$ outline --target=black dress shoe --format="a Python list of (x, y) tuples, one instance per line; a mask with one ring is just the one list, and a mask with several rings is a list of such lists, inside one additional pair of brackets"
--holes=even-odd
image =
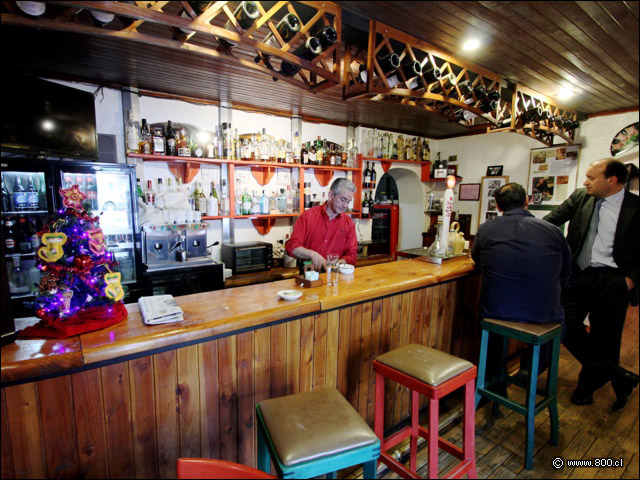
[(593, 403), (593, 393), (579, 386), (574, 390), (574, 391), (571, 397), (571, 402), (576, 405), (582, 406), (589, 405)]
[(612, 406), (612, 410), (615, 411), (619, 410), (626, 405), (633, 390), (638, 385), (639, 381), (638, 375), (623, 368), (619, 367), (617, 376), (612, 380), (612, 385), (617, 398)]

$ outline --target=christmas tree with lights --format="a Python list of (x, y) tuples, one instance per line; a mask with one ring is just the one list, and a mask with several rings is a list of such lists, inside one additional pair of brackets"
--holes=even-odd
[(42, 245), (38, 250), (38, 267), (42, 273), (38, 296), (32, 305), (37, 317), (41, 319), (39, 323), (22, 331), (21, 336), (43, 336), (61, 338), (102, 328), (122, 321), (128, 314), (122, 302), (125, 293), (113, 254), (107, 251), (103, 233), (98, 224), (99, 217), (92, 217), (82, 205), (86, 195), (80, 191), (77, 184), (59, 191), (63, 199), (63, 208), (58, 211), (58, 217), (48, 222), (39, 233)]

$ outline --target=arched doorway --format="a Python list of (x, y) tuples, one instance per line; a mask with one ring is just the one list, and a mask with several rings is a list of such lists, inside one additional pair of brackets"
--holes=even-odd
[(414, 171), (404, 168), (392, 168), (378, 180), (375, 196), (376, 202), (382, 200), (383, 191), (389, 200), (393, 194), (393, 199), (399, 199), (398, 250), (422, 247), (422, 233), (424, 218), (423, 190), (419, 175)]

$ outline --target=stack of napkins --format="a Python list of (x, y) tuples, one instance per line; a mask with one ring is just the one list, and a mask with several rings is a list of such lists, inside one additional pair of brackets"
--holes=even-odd
[(159, 295), (161, 296), (141, 297), (138, 301), (139, 307), (145, 324), (152, 325), (178, 322), (183, 320), (183, 310), (177, 304), (172, 295)]

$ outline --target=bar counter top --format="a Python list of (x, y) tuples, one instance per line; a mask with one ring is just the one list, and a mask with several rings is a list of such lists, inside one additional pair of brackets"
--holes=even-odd
[[(24, 381), (33, 378), (60, 373), (94, 364), (185, 345), (205, 339), (237, 333), (287, 319), (332, 310), (343, 306), (449, 281), (468, 275), (474, 271), (473, 261), (466, 256), (440, 265), (433, 264), (416, 259), (385, 263), (357, 268), (352, 275), (341, 275), (337, 286), (326, 286), (326, 273), (320, 276), (325, 284), (319, 287), (303, 289), (292, 279), (177, 297), (176, 301), (184, 311), (184, 321), (171, 324), (148, 326), (143, 323), (137, 303), (127, 304), (128, 318), (115, 326), (65, 339), (19, 339), (12, 344), (2, 347), (1, 356), (1, 382)], [(276, 292), (287, 289), (300, 289), (304, 293), (299, 299), (292, 301), (281, 300)]]

